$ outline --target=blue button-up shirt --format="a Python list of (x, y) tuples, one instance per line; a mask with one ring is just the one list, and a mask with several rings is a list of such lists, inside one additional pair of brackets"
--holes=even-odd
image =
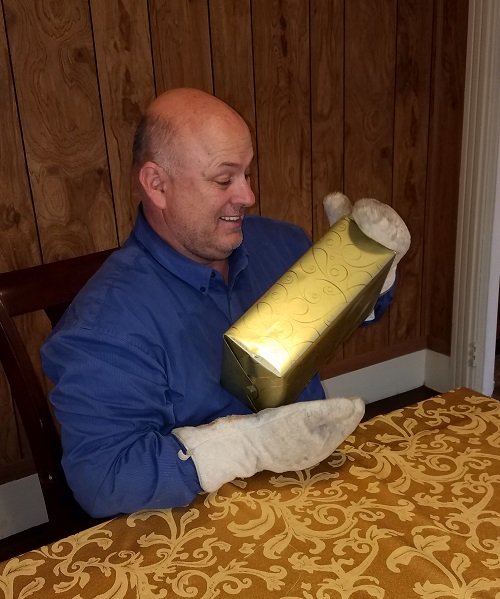
[[(249, 413), (248, 408), (220, 385), (224, 332), (311, 246), (308, 238), (299, 227), (256, 216), (247, 216), (243, 222), (244, 242), (229, 258), (229, 278), (227, 286), (219, 272), (190, 260), (172, 249), (150, 227), (140, 212), (133, 233), (121, 249), (115, 251), (76, 298), (42, 349), (44, 370), (55, 385), (50, 397), (61, 428), (64, 471), (76, 498), (92, 516), (106, 516), (148, 508), (188, 505), (201, 490), (192, 460), (183, 461), (178, 458), (179, 443), (170, 430), (186, 425), (195, 426), (226, 415)], [(317, 375), (301, 394), (300, 401), (325, 397)]]

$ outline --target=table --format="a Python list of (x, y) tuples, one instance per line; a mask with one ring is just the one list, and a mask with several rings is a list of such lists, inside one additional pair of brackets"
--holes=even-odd
[(224, 485), (217, 493), (202, 495), (187, 508), (138, 512), (118, 517), (58, 542), (0, 564), (0, 597), (15, 599), (61, 598), (102, 599), (183, 597), (188, 598), (240, 597), (294, 599), (428, 598), (437, 599), (460, 598), (475, 599), (500, 597), (500, 402), (461, 388), (364, 422), (328, 459), (310, 470), (276, 475), (265, 471), (249, 479)]

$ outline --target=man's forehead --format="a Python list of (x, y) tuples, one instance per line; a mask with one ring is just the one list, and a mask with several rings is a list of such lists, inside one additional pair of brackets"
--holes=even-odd
[(216, 98), (198, 90), (174, 90), (159, 97), (150, 107), (149, 112), (157, 118), (163, 119), (168, 123), (173, 134), (169, 140), (170, 148), (181, 162), (191, 161), (191, 166), (198, 164), (212, 168), (221, 166), (246, 168), (253, 155), (253, 146), (250, 131), (243, 118), (229, 106)]
[(199, 124), (194, 121), (187, 127), (179, 131), (182, 145), (186, 148), (196, 149), (210, 157), (215, 161), (229, 163), (233, 162), (238, 163), (242, 160), (241, 155), (253, 154), (253, 147), (250, 132), (243, 120), (219, 119), (202, 120)]

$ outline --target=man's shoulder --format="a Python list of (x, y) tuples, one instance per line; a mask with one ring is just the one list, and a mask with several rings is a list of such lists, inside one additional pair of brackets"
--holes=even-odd
[(258, 268), (260, 274), (264, 273), (274, 279), (279, 276), (306, 252), (311, 245), (309, 238), (301, 227), (293, 224), (265, 217), (253, 216), (245, 217), (244, 224), (244, 246), (246, 250), (251, 268)]
[(111, 254), (97, 271), (80, 291), (72, 303), (66, 315), (66, 326), (70, 323), (77, 326), (82, 326), (87, 328), (104, 327), (111, 329), (121, 330), (124, 321), (132, 321), (139, 312), (139, 304), (146, 298), (154, 297), (153, 289), (156, 279), (151, 276), (152, 262), (136, 247), (125, 245)]
[(273, 241), (277, 244), (290, 244), (302, 246), (311, 244), (305, 232), (300, 226), (280, 220), (252, 214), (245, 217), (244, 222), (244, 230), (245, 240), (255, 240), (259, 242), (263, 240), (269, 241)]
[(125, 245), (112, 253), (105, 261), (81, 291), (79, 295), (107, 294), (110, 289), (122, 289), (125, 293), (129, 287), (137, 288), (137, 279), (141, 277), (141, 273), (146, 275), (145, 268), (147, 261), (142, 260), (142, 255), (137, 246), (132, 247)]

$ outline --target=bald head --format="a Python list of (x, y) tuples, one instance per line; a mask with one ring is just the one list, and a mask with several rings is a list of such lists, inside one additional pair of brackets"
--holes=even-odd
[(139, 168), (143, 164), (149, 160), (159, 163), (170, 171), (174, 170), (182, 159), (183, 149), (186, 145), (203, 142), (203, 138), (210, 135), (210, 131), (221, 123), (238, 128), (246, 127), (244, 120), (232, 107), (214, 96), (198, 89), (186, 88), (178, 88), (167, 91), (156, 98), (150, 105), (137, 129), (133, 146), (133, 160), (135, 168)]
[(178, 122), (180, 124), (189, 122), (193, 120), (198, 121), (204, 120), (208, 117), (217, 116), (222, 117), (230, 115), (236, 118), (241, 119), (237, 112), (227, 104), (216, 97), (201, 90), (189, 88), (179, 88), (167, 91), (156, 98), (151, 104), (147, 111), (147, 115), (161, 117)]

